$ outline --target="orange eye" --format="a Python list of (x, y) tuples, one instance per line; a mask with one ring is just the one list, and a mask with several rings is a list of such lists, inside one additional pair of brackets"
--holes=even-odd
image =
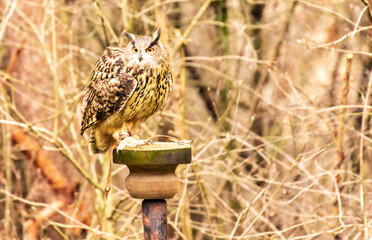
[(151, 53), (155, 50), (151, 47), (149, 48), (147, 48), (146, 51), (147, 53)]
[(139, 50), (135, 47), (133, 47), (133, 52), (137, 53), (138, 51)]

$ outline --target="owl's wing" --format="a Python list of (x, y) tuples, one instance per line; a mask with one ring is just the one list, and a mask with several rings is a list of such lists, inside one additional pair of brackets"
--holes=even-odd
[(93, 124), (104, 119), (113, 114), (121, 110), (133, 93), (137, 85), (137, 80), (132, 76), (124, 72), (123, 71), (124, 64), (121, 59), (110, 56), (110, 51), (109, 54), (104, 56), (97, 62), (97, 66), (91, 76), (91, 81), (84, 90), (85, 93), (82, 107), (83, 115), (83, 119), (81, 125), (81, 135), (83, 135), (84, 131)]

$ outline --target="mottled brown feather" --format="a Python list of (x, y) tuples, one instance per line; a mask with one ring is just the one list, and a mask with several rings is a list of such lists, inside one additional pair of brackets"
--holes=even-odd
[(84, 90), (85, 94), (82, 107), (83, 114), (83, 118), (81, 126), (81, 135), (83, 135), (84, 131), (96, 122), (102, 120), (111, 115), (118, 112), (123, 108), (130, 97), (133, 93), (137, 85), (137, 81), (134, 77), (123, 71), (124, 63), (121, 57), (122, 54), (120, 50), (113, 49), (115, 50), (109, 50), (107, 55), (104, 55), (101, 59), (97, 61), (96, 68), (91, 75), (91, 81)]

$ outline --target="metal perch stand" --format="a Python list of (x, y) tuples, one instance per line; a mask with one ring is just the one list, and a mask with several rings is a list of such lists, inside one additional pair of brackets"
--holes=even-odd
[(176, 167), (180, 164), (187, 164), (191, 162), (191, 146), (188, 144), (183, 144), (164, 142), (154, 142), (156, 143), (131, 149), (126, 149), (118, 151), (114, 150), (114, 155), (113, 159), (114, 163), (127, 165), (130, 171), (130, 173), (124, 182), (131, 197), (136, 198), (144, 199), (142, 203), (142, 212), (144, 231), (144, 240), (163, 240), (167, 239), (167, 203), (165, 199), (173, 197), (178, 191), (178, 185), (179, 181), (175, 173)]

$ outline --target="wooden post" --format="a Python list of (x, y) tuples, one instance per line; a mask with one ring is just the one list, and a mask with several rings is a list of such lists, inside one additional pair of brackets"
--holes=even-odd
[(175, 173), (176, 167), (180, 164), (187, 164), (191, 162), (191, 146), (188, 144), (183, 144), (164, 142), (155, 142), (155, 143), (139, 147), (121, 150), (114, 150), (113, 158), (114, 163), (127, 165), (130, 171), (130, 173), (125, 181), (126, 186), (129, 193), (133, 198), (145, 199), (142, 203), (142, 211), (145, 240), (167, 240), (167, 204), (165, 199), (173, 197), (178, 191), (178, 185), (179, 181)]

